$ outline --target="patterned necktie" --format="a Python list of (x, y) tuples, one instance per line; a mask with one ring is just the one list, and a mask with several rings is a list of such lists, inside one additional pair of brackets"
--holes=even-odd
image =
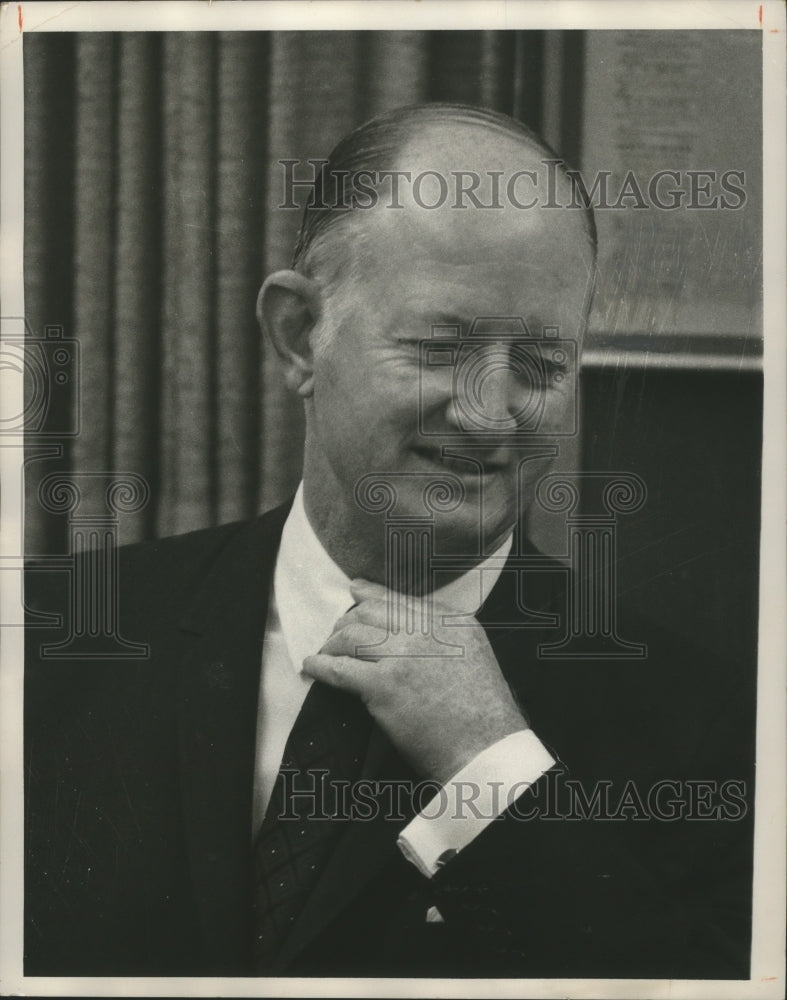
[(341, 834), (347, 827), (347, 812), (336, 783), (348, 783), (359, 779), (373, 721), (359, 699), (315, 680), (310, 689), (286, 743), (282, 763), (263, 822), (254, 843), (255, 914), (253, 951), (255, 970), (259, 975), (270, 969), (286, 937), (316, 884)]

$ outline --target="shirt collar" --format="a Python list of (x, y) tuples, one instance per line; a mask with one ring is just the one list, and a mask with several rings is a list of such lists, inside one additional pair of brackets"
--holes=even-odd
[[(303, 501), (303, 486), (301, 482), (284, 526), (274, 573), (274, 598), (280, 624), (290, 658), (295, 670), (300, 672), (304, 658), (317, 652), (330, 635), (336, 620), (352, 606), (354, 601), (350, 591), (350, 579), (333, 560), (322, 545), (308, 520)], [(499, 577), (504, 559), (510, 550), (513, 538), (510, 534), (500, 548), (475, 568), (435, 590), (435, 598), (458, 614), (475, 614), (484, 603)]]

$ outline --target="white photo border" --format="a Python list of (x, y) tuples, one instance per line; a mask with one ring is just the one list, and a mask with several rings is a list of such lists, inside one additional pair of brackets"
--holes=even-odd
[[(0, 620), (12, 623), (1, 636), (2, 668), (0, 672), (0, 987), (4, 995), (72, 996), (575, 997), (742, 999), (785, 996), (785, 800), (787, 747), (785, 717), (785, 667), (787, 652), (785, 555), (786, 551), (787, 394), (785, 332), (787, 325), (785, 120), (785, 9), (780, 0), (728, 0), (622, 3), (617, 0), (563, 0), (559, 4), (520, 0), (478, 2), (325, 0), (321, 2), (159, 2), (4, 3), (0, 17), (0, 299), (3, 317), (24, 317), (23, 272), (23, 35), (30, 32), (408, 29), (762, 29), (763, 41), (764, 330), (764, 427), (761, 523), (753, 945), (749, 981), (653, 980), (503, 980), (235, 978), (24, 977), (22, 966), (23, 855), (22, 721), (23, 637), (22, 612), (16, 574), (0, 573)], [(0, 559), (22, 549), (22, 443), (7, 438), (0, 449), (2, 482)], [(3, 412), (22, 412), (22, 373), (0, 371)]]

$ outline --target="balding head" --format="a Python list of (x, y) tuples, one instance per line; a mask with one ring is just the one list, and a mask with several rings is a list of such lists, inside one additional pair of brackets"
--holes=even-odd
[(369, 230), (362, 224), (385, 209), (395, 215), (407, 210), (413, 219), (420, 214), (426, 229), (440, 230), (451, 226), (457, 213), (475, 217), (478, 234), (493, 238), (494, 228), (504, 215), (515, 225), (515, 218), (550, 213), (549, 223), (557, 233), (573, 230), (573, 239), (587, 248), (591, 261), (595, 260), (596, 234), (592, 211), (576, 199), (572, 186), (576, 184), (562, 160), (529, 128), (506, 115), (483, 108), (454, 104), (425, 104), (396, 109), (375, 118), (353, 131), (335, 147), (316, 179), (313, 193), (306, 207), (292, 262), (293, 268), (323, 280), (330, 294), (343, 276), (355, 277), (358, 258), (366, 255)]

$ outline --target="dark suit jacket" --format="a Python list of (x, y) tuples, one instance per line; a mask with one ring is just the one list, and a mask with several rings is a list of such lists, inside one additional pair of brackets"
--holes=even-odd
[[(521, 629), (515, 573), (504, 572), (480, 614), (502, 669), (539, 735), (561, 763), (506, 813), (429, 881), (401, 856), (395, 841), (403, 819), (350, 823), (285, 944), (276, 972), (287, 975), (748, 978), (753, 790), (753, 664), (725, 666), (696, 651), (670, 643), (663, 629), (625, 622), (626, 637), (648, 642), (647, 660), (540, 660), (536, 645), (556, 638), (555, 630)], [(58, 629), (28, 628), (25, 715), (26, 769), (25, 973), (31, 975), (251, 975), (251, 801), (258, 680), (268, 592), (286, 506), (247, 524), (230, 525), (120, 550), (120, 631), (126, 639), (149, 643), (150, 657), (142, 660), (51, 660), (39, 655), (40, 645), (58, 641)], [(568, 775), (590, 799), (595, 788), (611, 789), (612, 814), (628, 780), (636, 783), (617, 819), (549, 819), (561, 810), (546, 801)], [(702, 797), (711, 818), (667, 820), (644, 816), (636, 801), (664, 778), (676, 781), (664, 798)], [(34, 610), (65, 613), (69, 576), (30, 568), (26, 603)], [(559, 563), (548, 563), (527, 582), (528, 605), (560, 610), (566, 575)], [(365, 760), (364, 776), (396, 779), (414, 777), (377, 729)], [(744, 782), (744, 807), (723, 809), (686, 781)], [(444, 923), (424, 920), (431, 905), (439, 907)], [(540, 818), (520, 818), (540, 804)]]

